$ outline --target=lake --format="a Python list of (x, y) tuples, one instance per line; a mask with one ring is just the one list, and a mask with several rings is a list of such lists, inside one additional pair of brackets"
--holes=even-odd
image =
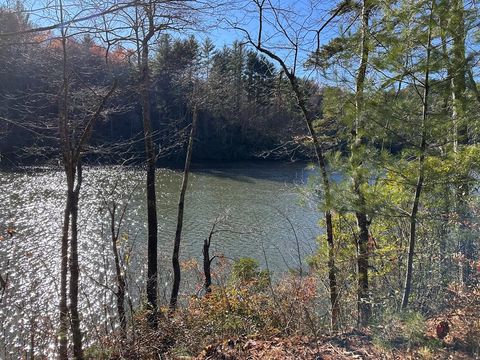
[[(223, 218), (212, 241), (211, 254), (223, 254), (228, 261), (244, 257), (253, 257), (277, 275), (290, 269), (306, 268), (305, 257), (316, 249), (316, 239), (322, 232), (318, 224), (321, 216), (314, 201), (305, 195), (306, 183), (313, 170), (306, 170), (306, 164), (290, 164), (270, 162), (241, 162), (221, 165), (195, 165), (190, 178), (186, 200), (181, 259), (201, 259), (203, 241), (208, 235), (216, 218)], [(0, 274), (9, 276), (9, 285), (2, 299), (0, 310), (1, 331), (8, 332), (16, 329), (8, 341), (21, 347), (25, 338), (20, 335), (31, 328), (30, 319), (40, 319), (34, 327), (54, 328), (57, 316), (60, 242), (64, 203), (65, 181), (63, 171), (43, 168), (27, 168), (0, 173), (0, 188), (1, 194), (0, 225), (3, 232), (6, 226), (14, 226), (16, 233), (12, 238), (7, 236), (0, 243)], [(111, 315), (105, 304), (113, 301), (106, 288), (111, 287), (113, 263), (111, 248), (108, 211), (104, 203), (114, 199), (122, 205), (127, 205), (124, 223), (120, 230), (123, 250), (131, 249), (129, 256), (124, 258), (128, 267), (129, 289), (134, 302), (138, 302), (138, 294), (142, 292), (146, 275), (146, 236), (145, 173), (141, 168), (123, 167), (91, 167), (85, 169), (80, 206), (79, 222), (82, 310), (84, 315), (84, 324), (97, 319), (101, 312), (107, 320)], [(182, 175), (181, 170), (157, 169), (157, 193), (159, 228), (159, 255), (160, 299), (165, 301), (169, 294), (167, 290), (171, 279), (171, 255), (175, 231), (178, 197)], [(181, 290), (184, 295), (190, 294), (193, 290), (187, 275)]]

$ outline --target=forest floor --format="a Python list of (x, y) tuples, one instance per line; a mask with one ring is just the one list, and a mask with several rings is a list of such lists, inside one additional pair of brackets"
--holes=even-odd
[(299, 359), (310, 360), (385, 359), (453, 359), (463, 360), (480, 358), (472, 354), (468, 346), (468, 341), (462, 340), (462, 335), (453, 331), (444, 341), (442, 346), (433, 350), (426, 346), (407, 348), (385, 348), (375, 344), (373, 336), (367, 331), (353, 330), (329, 336), (321, 336), (316, 339), (298, 337), (263, 339), (259, 337), (231, 339), (205, 348), (201, 354), (194, 359), (199, 360), (239, 360), (244, 359), (261, 360), (295, 360)]
[[(398, 337), (398, 332), (384, 329), (389, 326), (393, 328), (396, 324), (384, 325), (380, 332), (374, 326), (364, 330), (351, 329), (348, 331), (319, 336), (315, 338), (301, 337), (278, 337), (264, 338), (260, 336), (244, 337), (226, 340), (206, 347), (195, 359), (200, 360), (239, 360), (243, 359), (260, 360), (295, 360), (299, 359), (310, 360), (385, 359), (426, 359), (430, 360), (450, 359), (455, 360), (480, 359), (480, 288), (464, 293), (457, 293), (450, 307), (440, 313), (427, 319), (421, 333), (415, 337)], [(438, 328), (443, 321), (448, 323), (448, 333), (442, 339), (438, 339)]]

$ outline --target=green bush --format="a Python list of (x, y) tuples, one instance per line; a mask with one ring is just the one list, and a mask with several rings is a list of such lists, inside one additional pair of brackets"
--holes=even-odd
[(417, 312), (408, 312), (403, 314), (404, 330), (404, 336), (408, 342), (409, 348), (413, 346), (418, 346), (423, 344), (425, 339), (424, 335), (426, 331), (426, 326), (425, 319), (421, 313)]
[(406, 347), (410, 348), (425, 345), (427, 345), (425, 337), (426, 329), (426, 324), (423, 315), (417, 312), (409, 311), (411, 312), (397, 312), (385, 314), (378, 325), (374, 327), (374, 343), (383, 348), (393, 348)]
[(264, 270), (260, 270), (259, 264), (255, 259), (251, 258), (242, 258), (236, 261), (235, 261), (232, 267), (232, 282), (235, 284), (243, 285), (247, 283), (256, 283), (260, 288), (264, 288), (268, 286), (269, 280), (269, 275), (268, 271)]

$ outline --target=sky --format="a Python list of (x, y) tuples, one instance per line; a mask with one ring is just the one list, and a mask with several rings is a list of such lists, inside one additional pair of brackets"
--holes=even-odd
[[(293, 48), (289, 40), (299, 44), (298, 59), (300, 63), (317, 47), (316, 30), (330, 17), (331, 9), (336, 6), (337, 0), (266, 0), (262, 40), (265, 46), (279, 54), (287, 63), (292, 64), (295, 58)], [(200, 39), (210, 38), (218, 48), (232, 44), (235, 40), (244, 41), (246, 33), (233, 28), (238, 27), (245, 29), (255, 40), (258, 32), (258, 9), (252, 0), (227, 0), (218, 7), (212, 8), (212, 2), (201, 3), (209, 0), (199, 0), (191, 2), (202, 9), (187, 16), (189, 25), (184, 22), (177, 24), (183, 29), (170, 31), (173, 36), (186, 36), (193, 34)], [(59, 22), (58, 8), (59, 0), (25, 0), (20, 1), (29, 14), (32, 22), (38, 26), (48, 26)], [(104, 10), (114, 3), (123, 4), (128, 0), (112, 0), (108, 1), (94, 0), (63, 0), (66, 15), (66, 19), (78, 18), (95, 14)], [(321, 41), (324, 45), (335, 33), (335, 22), (321, 33)], [(0, 0), (0, 4), (6, 6), (13, 6), (17, 0)], [(273, 7), (277, 9), (276, 13), (268, 9)]]
[[(340, 0), (263, 0), (265, 4), (262, 33), (262, 45), (279, 56), (292, 72), (293, 68), (297, 76), (310, 79), (320, 84), (337, 83), (342, 80), (328, 77), (314, 69), (306, 69), (303, 65), (311, 54), (317, 47), (317, 30), (329, 19)], [(167, 10), (162, 15), (178, 15), (180, 20), (172, 24), (178, 28), (167, 32), (174, 37), (185, 37), (194, 35), (200, 42), (207, 38), (212, 40), (217, 50), (230, 45), (237, 41), (246, 43), (247, 33), (256, 41), (259, 27), (259, 12), (255, 2), (260, 0), (197, 0), (180, 2), (190, 9), (193, 5), (198, 8), (196, 12), (185, 9), (178, 13), (178, 8)], [(43, 27), (60, 23), (59, 4), (62, 1), (66, 21), (100, 14), (114, 5), (118, 6), (127, 4), (133, 0), (0, 0), (0, 6), (14, 8), (16, 2), (20, 2), (28, 14), (33, 26)], [(337, 17), (325, 27), (320, 35), (320, 44), (325, 46), (331, 38), (337, 36), (341, 21), (345, 21), (345, 17)], [(112, 19), (110, 28), (131, 28), (131, 23), (125, 22), (127, 11), (117, 12), (108, 17)], [(87, 30), (94, 23), (104, 26), (103, 17), (97, 17), (84, 22), (74, 23), (80, 27), (84, 25)], [(124, 48), (136, 49), (135, 41), (125, 41), (120, 44)], [(51, 38), (57, 37), (59, 33), (58, 29), (51, 32)], [(126, 29), (117, 33), (117, 37), (126, 35)], [(280, 65), (274, 59), (268, 59), (279, 69)], [(128, 8), (128, 14), (133, 14), (133, 8)], [(292, 44), (298, 44), (298, 52)], [(102, 46), (101, 40), (97, 39), (97, 43)], [(79, 29), (69, 29), (70, 33)], [(155, 44), (151, 43), (151, 48), (155, 49)], [(103, 40), (106, 33), (101, 33)], [(116, 36), (109, 35), (110, 40)]]

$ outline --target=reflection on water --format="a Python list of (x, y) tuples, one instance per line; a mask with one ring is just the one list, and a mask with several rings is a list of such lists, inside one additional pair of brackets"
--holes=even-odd
[[(222, 253), (233, 259), (247, 256), (254, 257), (264, 264), (263, 245), (270, 269), (278, 273), (298, 266), (296, 237), (300, 243), (302, 257), (314, 250), (316, 237), (321, 231), (317, 225), (319, 216), (313, 204), (307, 201), (301, 202), (299, 188), (303, 187), (309, 174), (301, 164), (239, 163), (220, 166), (194, 166), (186, 199), (185, 215), (181, 254), (182, 259), (201, 258), (203, 240), (208, 236), (212, 223), (217, 216), (229, 212), (228, 220), (223, 226), (231, 230), (217, 234), (213, 241), (212, 253)], [(0, 358), (17, 358), (21, 349), (28, 349), (30, 345), (29, 333), (42, 334), (35, 337), (35, 349), (55, 348), (52, 343), (57, 320), (60, 238), (64, 203), (65, 183), (62, 171), (32, 169), (0, 173), (0, 231), (12, 224), (17, 233), (0, 241), (0, 274), (8, 279), (8, 286), (4, 293), (0, 292)], [(131, 255), (123, 259), (129, 266), (129, 286), (134, 305), (138, 304), (138, 295), (143, 289), (146, 267), (146, 217), (144, 179), (144, 170), (136, 168), (102, 167), (85, 169), (79, 219), (82, 313), (84, 326), (109, 327), (108, 319), (115, 315), (113, 296), (112, 265), (109, 220), (105, 202), (114, 197), (122, 204), (128, 204), (124, 225), (121, 230), (122, 249), (131, 249)], [(175, 230), (176, 209), (182, 172), (160, 168), (157, 173), (157, 193), (159, 224), (159, 268), (162, 287), (170, 281), (170, 259)]]

